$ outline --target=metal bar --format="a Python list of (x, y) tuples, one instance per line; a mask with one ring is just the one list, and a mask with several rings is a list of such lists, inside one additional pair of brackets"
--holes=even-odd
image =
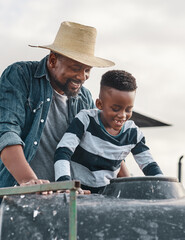
[(34, 185), (28, 186), (18, 186), (14, 187), (0, 188), (0, 197), (7, 195), (25, 194), (39, 192), (47, 191), (51, 191), (73, 189), (78, 189), (80, 186), (80, 182), (78, 181), (65, 181), (63, 182), (55, 182), (51, 183)]
[(178, 176), (179, 182), (181, 182), (181, 178), (182, 168), (181, 170), (182, 166), (182, 161), (181, 163), (183, 156), (184, 158), (183, 154), (179, 159), (178, 166)]
[(62, 182), (55, 182), (46, 184), (42, 184), (29, 186), (18, 186), (14, 187), (0, 188), (0, 197), (4, 196), (22, 194), (27, 194), (31, 193), (47, 191), (66, 190), (70, 190), (70, 194), (69, 211), (69, 240), (76, 240), (77, 238), (77, 214), (76, 195), (76, 190), (81, 187), (80, 186), (80, 182), (78, 181), (66, 181)]
[(70, 192), (70, 196), (69, 211), (69, 240), (76, 240), (77, 238), (77, 213), (76, 196), (76, 190), (73, 190), (73, 188)]

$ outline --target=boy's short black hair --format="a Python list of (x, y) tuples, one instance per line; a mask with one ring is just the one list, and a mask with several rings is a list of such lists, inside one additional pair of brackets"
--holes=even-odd
[(100, 83), (101, 87), (105, 86), (117, 89), (117, 90), (126, 91), (132, 91), (136, 90), (137, 86), (136, 83), (136, 79), (129, 73), (125, 71), (121, 70), (111, 70), (102, 75), (101, 81)]

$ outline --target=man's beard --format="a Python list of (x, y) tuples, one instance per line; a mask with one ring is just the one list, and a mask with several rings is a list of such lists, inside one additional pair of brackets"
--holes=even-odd
[(73, 97), (77, 96), (81, 88), (81, 85), (80, 88), (76, 91), (69, 90), (69, 86), (68, 86), (71, 80), (72, 81), (74, 80), (70, 78), (68, 78), (65, 84), (63, 84), (56, 79), (57, 78), (52, 78), (52, 82), (62, 91), (63, 91), (65, 95), (69, 97)]

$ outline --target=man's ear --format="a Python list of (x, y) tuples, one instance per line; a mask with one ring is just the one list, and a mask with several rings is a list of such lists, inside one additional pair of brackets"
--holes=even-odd
[(103, 104), (102, 105), (102, 100), (100, 99), (96, 99), (96, 107), (100, 110), (102, 110)]
[(57, 58), (54, 53), (50, 53), (49, 58), (49, 64), (51, 68), (54, 68), (57, 60)]

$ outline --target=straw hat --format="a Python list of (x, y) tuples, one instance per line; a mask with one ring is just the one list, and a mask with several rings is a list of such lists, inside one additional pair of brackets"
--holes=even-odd
[(96, 57), (94, 55), (95, 45), (97, 32), (95, 28), (88, 26), (87, 26), (72, 22), (63, 22), (61, 24), (55, 39), (53, 43), (50, 45), (36, 46), (30, 45), (28, 46), (35, 47), (36, 47), (48, 49), (60, 54), (68, 57), (81, 63), (94, 67), (107, 67), (115, 65), (114, 62), (102, 58)]

